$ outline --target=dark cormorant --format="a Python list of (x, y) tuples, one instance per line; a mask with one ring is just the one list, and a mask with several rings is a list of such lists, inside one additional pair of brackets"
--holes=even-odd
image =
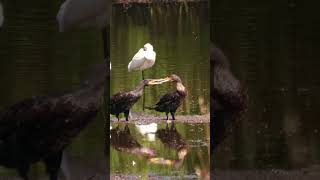
[(236, 122), (241, 119), (241, 114), (246, 110), (248, 102), (248, 96), (246, 92), (242, 86), (240, 82), (234, 75), (231, 71), (228, 59), (220, 49), (216, 47), (211, 47), (210, 59), (211, 63), (211, 67), (214, 78), (211, 78), (211, 85), (213, 85), (213, 89), (211, 86), (211, 103), (213, 111), (213, 128), (212, 132), (213, 146), (212, 150), (221, 142), (228, 133), (232, 131), (233, 127), (237, 124)]
[(68, 93), (60, 96), (38, 96), (20, 101), (9, 107), (6, 111), (1, 113), (0, 118), (0, 164), (10, 168), (16, 168), (20, 176), (26, 180), (28, 179), (28, 172), (30, 164), (43, 160), (45, 164), (51, 180), (57, 180), (58, 172), (61, 162), (63, 149), (71, 143), (72, 139), (80, 133), (96, 116), (102, 104), (102, 100), (107, 72), (108, 65), (104, 64), (97, 68), (91, 79), (87, 81), (82, 88), (72, 93)]
[(120, 113), (124, 113), (127, 122), (128, 120), (129, 112), (133, 105), (139, 100), (143, 93), (145, 86), (152, 85), (160, 84), (162, 83), (161, 80), (151, 79), (145, 79), (147, 80), (142, 80), (139, 84), (134, 90), (127, 92), (120, 92), (114, 95), (110, 98), (110, 112), (111, 114), (116, 116), (119, 122), (119, 115)]
[(181, 80), (177, 75), (173, 74), (168, 77), (163, 79), (162, 83), (167, 81), (171, 81), (176, 83), (176, 91), (167, 93), (162, 96), (157, 104), (153, 107), (145, 107), (148, 109), (153, 109), (159, 112), (165, 112), (166, 114), (166, 120), (168, 120), (168, 117), (169, 111), (171, 115), (173, 120), (175, 120), (175, 116), (174, 116), (177, 109), (182, 103), (184, 99), (187, 94), (187, 90), (186, 89), (183, 85)]

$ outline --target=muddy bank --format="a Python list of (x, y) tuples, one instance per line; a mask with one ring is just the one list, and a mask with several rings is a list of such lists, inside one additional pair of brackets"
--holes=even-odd
[(320, 178), (320, 169), (316, 168), (310, 168), (312, 169), (291, 170), (281, 170), (277, 169), (269, 170), (215, 170), (212, 175), (214, 178), (212, 179), (219, 180), (235, 180), (233, 179), (242, 180), (294, 180), (319, 180)]
[(194, 179), (198, 179), (197, 175), (194, 174), (194, 175), (175, 176), (166, 176), (152, 175), (148, 175), (146, 178), (145, 176), (143, 177), (139, 175), (130, 175), (116, 174), (112, 174), (110, 177), (111, 180), (122, 180), (126, 179), (135, 180), (139, 180), (145, 178), (149, 179), (150, 180), (155, 180), (172, 179), (184, 179), (189, 180)]
[[(166, 116), (157, 116), (145, 113), (132, 113), (131, 116), (133, 117), (129, 118), (129, 119), (128, 123), (141, 124), (158, 123), (162, 122), (166, 122), (165, 117)], [(175, 122), (188, 123), (192, 124), (193, 123), (209, 123), (210, 121), (210, 114), (207, 114), (203, 115), (178, 115), (176, 116), (176, 120), (172, 120)], [(118, 121), (114, 116), (110, 116), (110, 119), (112, 123), (126, 123), (125, 118), (121, 118), (119, 122)], [(171, 122), (173, 121), (169, 119)]]
[[(316, 168), (308, 168), (310, 169), (292, 170), (283, 170), (279, 169), (267, 170), (215, 170), (212, 175), (211, 179), (216, 180), (235, 180), (233, 179), (242, 180), (320, 180), (320, 169)], [(179, 177), (151, 175), (148, 176), (148, 179), (168, 179), (172, 178), (181, 179), (196, 179), (198, 178), (196, 174), (192, 175), (187, 175), (183, 177)], [(135, 175), (112, 174), (111, 177), (112, 180), (129, 179), (141, 179), (141, 176)]]

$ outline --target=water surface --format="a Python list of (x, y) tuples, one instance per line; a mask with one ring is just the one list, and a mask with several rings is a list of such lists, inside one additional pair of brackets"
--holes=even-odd
[[(113, 124), (111, 128), (111, 140), (110, 152), (111, 150), (110, 162), (111, 172), (114, 174), (135, 175), (143, 177), (154, 174), (161, 176), (166, 176), (189, 177), (198, 178), (195, 173), (197, 169), (209, 171), (210, 133), (210, 128), (208, 123), (198, 124), (172, 123), (152, 123), (143, 125), (135, 124)], [(142, 148), (149, 149), (144, 151), (143, 152)], [(147, 151), (149, 153), (142, 153)]]
[[(162, 78), (172, 74), (178, 75), (189, 93), (177, 111), (177, 115), (188, 115), (191, 119), (193, 115), (204, 115), (209, 113), (210, 80), (209, 73), (209, 39), (208, 4), (204, 3), (167, 3), (169, 4), (129, 5), (128, 9), (121, 5), (114, 5), (111, 24), (111, 60), (112, 64), (110, 90), (111, 96), (117, 92), (133, 90), (142, 79), (141, 71), (128, 72), (127, 66), (136, 52), (147, 42), (152, 44), (157, 55), (155, 65), (144, 72), (145, 78)], [(119, 123), (112, 123), (111, 138), (111, 148), (110, 165), (113, 176), (117, 175), (129, 178), (147, 178), (153, 176), (164, 178), (180, 178), (184, 179), (197, 178), (196, 172), (208, 172), (209, 168), (210, 127), (208, 123), (197, 124), (175, 123), (175, 130), (170, 131), (172, 124), (166, 124), (164, 120), (151, 123), (144, 117), (143, 119), (144, 125), (139, 125), (139, 119), (132, 117), (138, 120), (126, 125)], [(169, 91), (174, 91), (176, 87), (171, 82), (156, 86), (145, 87), (145, 101), (147, 106), (152, 106), (158, 101), (160, 96)], [(142, 98), (132, 108), (133, 116), (142, 112)], [(154, 116), (165, 117), (165, 113), (157, 113), (147, 110), (143, 112)], [(155, 128), (154, 132), (144, 134), (144, 132)]]
[[(210, 92), (209, 75), (210, 69), (208, 65), (209, 61), (209, 55), (208, 51), (209, 45), (209, 35), (208, 8), (206, 3), (200, 4), (190, 4), (187, 6), (179, 4), (166, 4), (162, 5), (158, 4), (150, 5), (132, 5), (129, 9), (125, 9), (122, 5), (117, 5), (113, 7), (112, 21), (111, 26), (111, 60), (112, 64), (110, 90), (111, 95), (121, 91), (126, 91), (134, 89), (142, 79), (141, 71), (134, 71), (129, 73), (127, 68), (129, 63), (134, 55), (144, 44), (148, 42), (152, 44), (157, 55), (155, 64), (152, 68), (145, 70), (145, 78), (162, 78), (172, 74), (177, 74), (182, 80), (188, 91), (188, 95), (185, 102), (179, 109), (179, 114), (205, 114), (209, 112), (209, 98)], [(156, 103), (161, 95), (176, 88), (171, 83), (145, 88), (146, 98), (146, 105), (150, 106)], [(142, 101), (140, 101), (133, 107), (133, 111), (142, 111)]]
[(262, 169), (297, 169), (317, 166), (320, 162), (320, 123), (318, 115), (320, 82), (318, 72), (320, 65), (318, 51), (318, 44), (319, 34), (314, 31), (319, 28), (319, 18), (316, 14), (317, 10), (312, 5), (294, 1), (281, 2), (277, 1), (270, 1), (262, 3), (255, 3), (244, 1), (240, 1), (236, 3), (225, 2), (212, 5), (212, 24), (211, 35), (212, 41), (223, 49), (230, 60), (232, 70), (247, 88), (250, 99), (250, 103), (248, 111), (236, 130), (217, 150), (214, 155), (214, 168), (221, 169), (243, 169), (247, 170)]

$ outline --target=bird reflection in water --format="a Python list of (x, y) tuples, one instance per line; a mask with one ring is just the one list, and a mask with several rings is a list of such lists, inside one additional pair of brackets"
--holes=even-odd
[(117, 150), (121, 152), (124, 152), (137, 155), (139, 156), (148, 157), (153, 157), (155, 156), (155, 152), (154, 150), (150, 148), (144, 147), (132, 136), (130, 130), (128, 126), (128, 124), (127, 123), (123, 129), (120, 129), (119, 125), (115, 128), (110, 130), (111, 139), (110, 142), (111, 146), (112, 146)]
[(150, 159), (150, 162), (156, 164), (162, 164), (171, 165), (176, 168), (182, 167), (181, 166), (188, 152), (189, 147), (185, 140), (181, 137), (180, 133), (177, 130), (174, 123), (171, 124), (171, 128), (167, 122), (166, 127), (166, 128), (157, 130), (156, 135), (161, 141), (161, 142), (169, 148), (176, 150), (178, 158), (175, 160), (170, 160), (159, 157)]

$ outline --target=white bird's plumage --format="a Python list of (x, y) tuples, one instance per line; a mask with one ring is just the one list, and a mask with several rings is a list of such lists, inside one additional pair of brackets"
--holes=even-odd
[(4, 21), (3, 8), (1, 2), (0, 3), (0, 27), (1, 27)]
[(87, 27), (92, 26), (96, 27), (101, 28), (105, 27), (109, 20), (111, 9), (111, 0), (66, 0), (61, 6), (59, 11), (57, 15), (57, 19), (59, 24), (59, 31), (61, 32), (68, 31), (75, 28), (80, 27)]
[(153, 52), (153, 46), (149, 43), (148, 43), (144, 45), (144, 48), (141, 48), (134, 56), (131, 61), (128, 65), (128, 70), (129, 72), (134, 70), (139, 71), (141, 71), (151, 67), (154, 65), (156, 58), (156, 54), (154, 50)]

